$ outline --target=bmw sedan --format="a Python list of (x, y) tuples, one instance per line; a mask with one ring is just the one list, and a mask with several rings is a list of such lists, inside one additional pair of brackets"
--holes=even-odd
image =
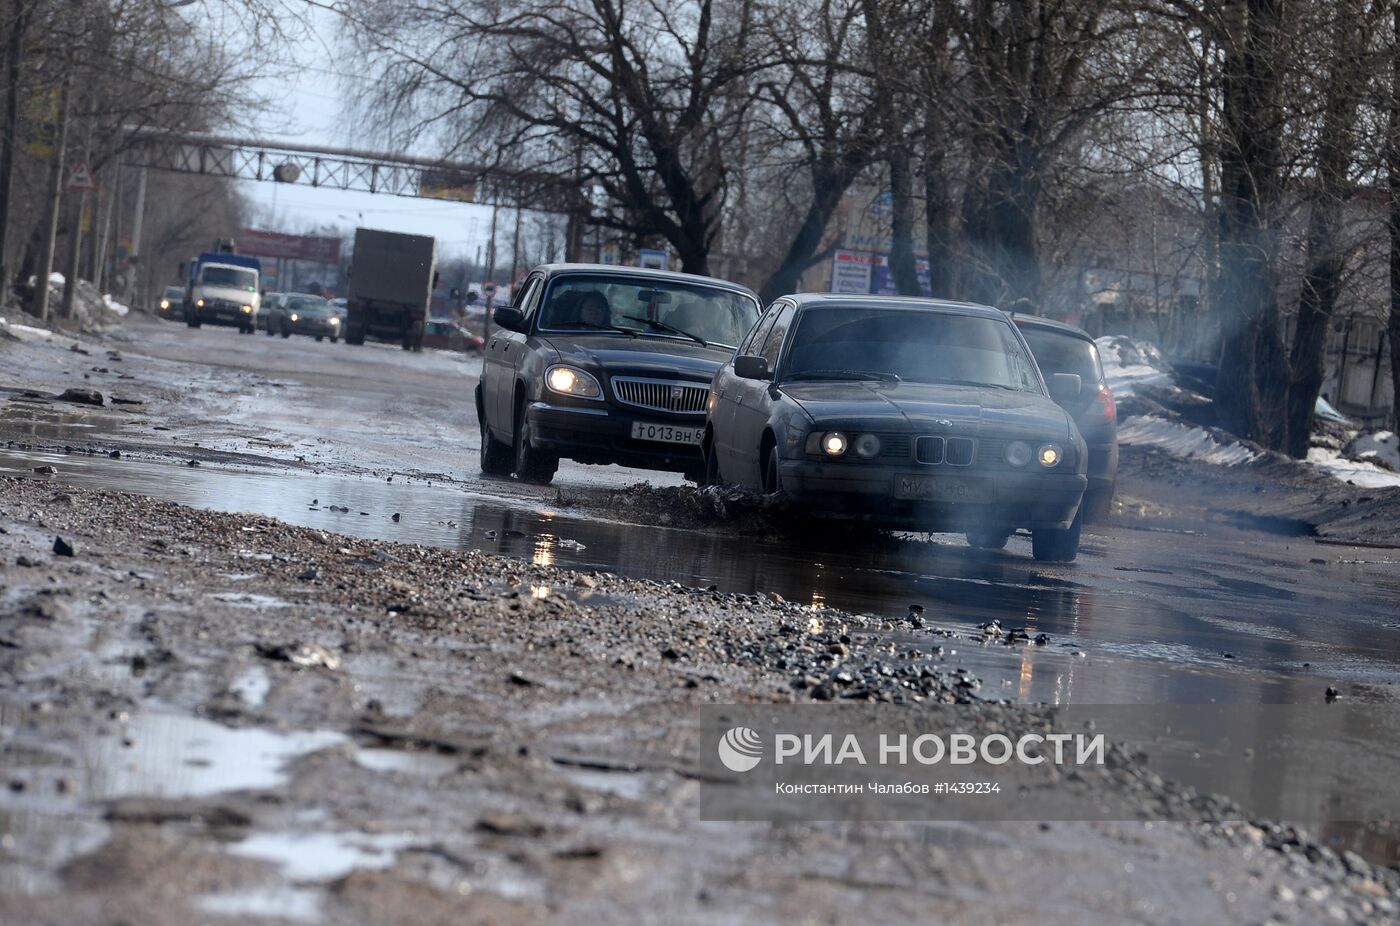
[(722, 280), (685, 274), (608, 265), (562, 264), (537, 267), (519, 287), (512, 305), (495, 309), (476, 398), (481, 435), (481, 471), (495, 476), (513, 473), (524, 482), (551, 482), (561, 457), (592, 464), (617, 464), (688, 473), (698, 478), (704, 465), (700, 450), (711, 378), (758, 316), (759, 302), (751, 290)]
[(900, 529), (964, 532), (974, 547), (1000, 549), (1016, 528), (1029, 528), (1036, 560), (1071, 561), (1077, 554), (1080, 537), (1079, 509), (1086, 486), (1087, 447), (1072, 419), (1050, 396), (1078, 393), (1082, 385), (1075, 374), (1055, 374), (1046, 384), (1023, 338), (1005, 314), (990, 307), (910, 298), (807, 294), (782, 297), (773, 303), (714, 378), (703, 445), (708, 483), (732, 483), (769, 493), (781, 493), (808, 514), (861, 519)]

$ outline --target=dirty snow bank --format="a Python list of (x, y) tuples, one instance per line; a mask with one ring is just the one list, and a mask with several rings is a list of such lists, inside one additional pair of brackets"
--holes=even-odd
[[(1319, 439), (1310, 450), (1306, 462), (1338, 480), (1366, 488), (1400, 487), (1400, 438), (1388, 431), (1364, 432), (1346, 429), (1342, 440)], [(1229, 435), (1150, 414), (1142, 414), (1124, 419), (1119, 425), (1118, 437), (1120, 444), (1153, 447), (1178, 458), (1228, 466), (1250, 463), (1262, 456), (1258, 450), (1232, 440)], [(1121, 336), (1099, 338), (1097, 342), (1106, 378), (1116, 397), (1133, 396), (1135, 387), (1148, 386), (1174, 389), (1170, 364), (1155, 345)], [(1323, 399), (1319, 398), (1317, 416), (1338, 425), (1350, 422)]]
[(1169, 363), (1155, 345), (1123, 336), (1107, 336), (1096, 340), (1108, 386), (1117, 399), (1133, 395), (1136, 385), (1172, 386)]
[(1125, 420), (1118, 425), (1119, 443), (1152, 447), (1163, 450), (1175, 457), (1228, 466), (1251, 462), (1259, 456), (1257, 452), (1237, 443), (1219, 441), (1205, 429), (1146, 415), (1139, 415)]

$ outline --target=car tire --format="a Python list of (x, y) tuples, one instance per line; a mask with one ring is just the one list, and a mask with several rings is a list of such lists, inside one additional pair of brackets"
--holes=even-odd
[(724, 485), (719, 470), (718, 460), (714, 450), (712, 434), (710, 438), (703, 446), (702, 450), (704, 461), (703, 478), (699, 481), (700, 487)]
[(1101, 523), (1107, 520), (1112, 512), (1112, 504), (1116, 489), (1116, 481), (1105, 488), (1091, 490), (1085, 493), (1081, 506), (1084, 513), (1084, 522), (1089, 523)]
[(1082, 508), (1076, 515), (1069, 528), (1045, 528), (1032, 530), (1032, 550), (1035, 561), (1043, 562), (1073, 562), (1077, 556), (1080, 543), (1083, 514)]
[(266, 328), (266, 334), (270, 337), (274, 336), (274, 332), (269, 324)]
[(281, 337), (285, 339), (290, 338), (292, 331), (284, 329), (281, 333)]
[(1008, 542), (1011, 534), (1010, 530), (996, 529), (981, 529), (966, 532), (966, 539), (968, 546), (975, 549), (991, 551), (1004, 549)]
[(514, 465), (515, 476), (522, 481), (533, 484), (545, 485), (551, 482), (557, 470), (559, 459), (557, 455), (532, 447), (530, 443), (531, 433), (530, 423), (522, 408), (517, 419), (517, 426), (515, 430)]
[(323, 341), (323, 336), (321, 335), (316, 335), (315, 337), (315, 341), (319, 343)]
[(338, 338), (335, 336), (331, 336), (329, 339), (331, 344), (333, 344), (338, 342)]
[(783, 492), (778, 453), (775, 445), (769, 448), (765, 463), (763, 483), (765, 495), (779, 495)]
[(512, 470), (513, 462), (512, 448), (503, 442), (497, 440), (492, 436), (484, 418), (479, 416), (481, 442), (479, 460), (480, 469), (483, 474), (491, 476), (509, 476)]

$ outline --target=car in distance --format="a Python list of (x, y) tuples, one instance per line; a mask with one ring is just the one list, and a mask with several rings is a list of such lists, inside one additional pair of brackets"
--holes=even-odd
[(1048, 388), (1027, 347), (1005, 313), (986, 306), (897, 297), (803, 294), (776, 299), (714, 378), (703, 445), (707, 483), (732, 483), (785, 497), (807, 514), (869, 520), (882, 526), (927, 531), (962, 531), (972, 546), (999, 550), (1016, 528), (1029, 528), (1036, 560), (1071, 561), (1078, 553), (1081, 521), (1078, 514), (1086, 483), (1086, 446), (1071, 417), (1050, 398), (1080, 389), (1074, 374), (1054, 374)]
[(1086, 522), (1103, 521), (1110, 512), (1116, 484), (1116, 472), (1119, 454), (1116, 436), (1116, 407), (1114, 398), (1106, 380), (1097, 348), (1091, 335), (1079, 328), (1065, 323), (1039, 317), (1015, 313), (1011, 317), (1023, 335), (1043, 374), (1070, 373), (1080, 376), (1082, 385), (1079, 393), (1057, 400), (1073, 418), (1088, 446), (1087, 487), (1083, 504)]
[(556, 264), (535, 268), (518, 288), (511, 305), (495, 308), (476, 397), (481, 436), (481, 470), (490, 475), (514, 474), (525, 482), (548, 483), (562, 457), (593, 464), (619, 464), (700, 475), (703, 463), (700, 446), (711, 379), (759, 314), (758, 298), (746, 287), (709, 277), (612, 265)]
[(291, 333), (312, 336), (317, 342), (328, 337), (332, 343), (337, 342), (341, 334), (342, 321), (324, 297), (307, 294), (286, 294), (282, 304), (282, 309), (286, 317), (286, 323)]
[(184, 296), (184, 288), (179, 286), (166, 286), (157, 304), (156, 315), (161, 318), (168, 319), (175, 319), (177, 312), (181, 309)]

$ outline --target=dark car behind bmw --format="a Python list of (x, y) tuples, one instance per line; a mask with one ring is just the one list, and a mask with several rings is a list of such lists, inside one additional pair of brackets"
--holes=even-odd
[(618, 464), (700, 475), (703, 461), (700, 452), (710, 380), (758, 316), (757, 296), (742, 286), (709, 277), (609, 265), (561, 264), (536, 268), (518, 289), (512, 305), (494, 310), (495, 329), (485, 345), (483, 372), (476, 396), (481, 435), (481, 470), (500, 476), (514, 472), (522, 481), (550, 482), (562, 457), (593, 464)]
[(1040, 317), (1013, 313), (1012, 318), (1026, 340), (1041, 370), (1047, 378), (1056, 373), (1076, 374), (1081, 378), (1082, 386), (1077, 394), (1058, 399), (1059, 403), (1074, 419), (1088, 445), (1088, 486), (1084, 501), (1085, 521), (1101, 521), (1109, 515), (1116, 484), (1116, 472), (1119, 455), (1116, 434), (1116, 407), (1113, 395), (1106, 381), (1098, 351), (1091, 335), (1076, 326)]

